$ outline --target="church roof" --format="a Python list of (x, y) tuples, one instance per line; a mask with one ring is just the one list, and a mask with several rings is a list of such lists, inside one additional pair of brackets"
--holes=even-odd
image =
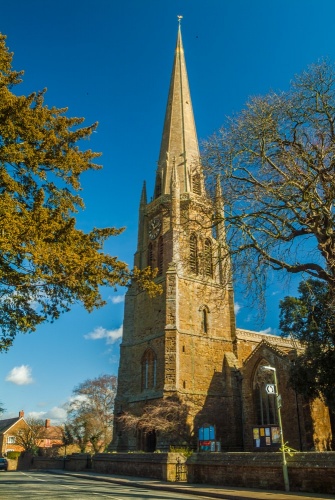
[(166, 193), (170, 193), (173, 165), (175, 165), (178, 175), (181, 193), (190, 191), (190, 176), (193, 170), (199, 170), (199, 148), (194, 118), (186, 65), (181, 33), (180, 22), (179, 24), (176, 48), (166, 111), (158, 165), (158, 173), (161, 179), (162, 185), (162, 194)]
[(258, 332), (244, 329), (236, 328), (236, 336), (238, 340), (245, 341), (249, 341), (259, 343), (263, 340), (270, 344), (280, 346), (281, 350), (282, 349), (290, 350), (300, 348), (302, 347), (290, 337), (283, 337), (263, 332)]

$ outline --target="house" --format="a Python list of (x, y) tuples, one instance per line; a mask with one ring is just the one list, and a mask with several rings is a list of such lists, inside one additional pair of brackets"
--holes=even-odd
[(45, 449), (62, 446), (63, 444), (63, 430), (61, 426), (50, 426), (50, 419), (45, 419), (45, 425), (43, 431), (41, 429), (41, 438), (38, 444), (39, 448)]
[(0, 455), (4, 455), (10, 451), (17, 451), (19, 452), (23, 451), (23, 447), (16, 444), (15, 433), (21, 429), (28, 428), (28, 425), (24, 418), (24, 412), (25, 411), (21, 410), (18, 417), (0, 420)]

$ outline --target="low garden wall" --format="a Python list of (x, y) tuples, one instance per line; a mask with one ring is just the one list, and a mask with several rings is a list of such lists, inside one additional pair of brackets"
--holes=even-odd
[[(237, 486), (241, 487), (280, 490), (285, 490), (284, 485), (282, 463), (282, 453), (195, 453), (187, 460), (188, 482), (193, 483), (213, 484), (225, 486)], [(291, 456), (287, 455), (287, 461), (290, 489), (292, 491), (327, 493), (335, 493), (335, 452), (326, 452), (322, 453), (312, 452), (299, 452)]]

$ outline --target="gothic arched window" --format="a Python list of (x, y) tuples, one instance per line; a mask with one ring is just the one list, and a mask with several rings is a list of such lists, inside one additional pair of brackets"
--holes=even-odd
[(194, 274), (198, 274), (198, 253), (197, 242), (197, 238), (193, 233), (190, 237), (190, 264), (190, 269)]
[(160, 277), (163, 273), (163, 238), (161, 235), (158, 240), (158, 261), (157, 259), (158, 265), (158, 274)]
[(142, 390), (155, 388), (156, 384), (156, 377), (157, 363), (156, 356), (153, 350), (149, 347), (144, 353), (142, 357), (141, 364), (141, 377), (142, 381), (141, 386), (142, 386)]
[(274, 384), (272, 371), (262, 370), (262, 364), (260, 364), (255, 374), (253, 386), (253, 392), (256, 421), (256, 425), (265, 425), (278, 424), (278, 415), (276, 405), (276, 398), (275, 394), (268, 394), (266, 391), (266, 384)]
[(210, 240), (206, 238), (204, 245), (204, 267), (205, 275), (209, 277), (213, 277), (213, 272), (212, 251), (212, 244)]

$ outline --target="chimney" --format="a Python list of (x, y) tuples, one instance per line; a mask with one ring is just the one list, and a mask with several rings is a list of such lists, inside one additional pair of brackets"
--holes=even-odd
[(23, 418), (24, 416), (24, 412), (22, 409), (19, 413), (19, 418)]
[(50, 426), (50, 419), (46, 419), (45, 422), (45, 428), (49, 428)]

